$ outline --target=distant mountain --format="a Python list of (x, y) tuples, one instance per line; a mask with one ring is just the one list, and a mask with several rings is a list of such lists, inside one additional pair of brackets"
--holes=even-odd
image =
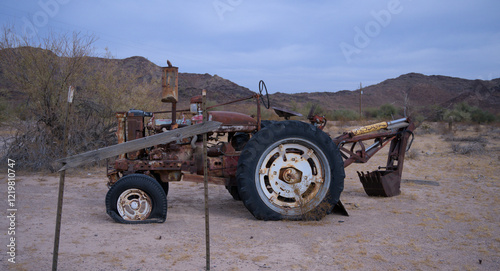
[[(500, 78), (488, 81), (482, 80), (470, 80), (452, 77), (442, 76), (428, 76), (416, 73), (409, 73), (393, 79), (389, 79), (374, 85), (363, 87), (363, 93), (361, 98), (363, 108), (372, 107), (377, 107), (384, 104), (392, 104), (399, 108), (404, 106), (406, 96), (411, 106), (417, 108), (435, 105), (450, 108), (454, 104), (462, 102), (466, 102), (471, 105), (476, 106), (495, 114), (500, 113)], [(345, 90), (336, 92), (324, 92), (289, 94), (279, 93), (273, 95), (273, 100), (284, 106), (292, 101), (299, 104), (311, 103), (321, 105), (330, 109), (340, 109), (359, 110), (360, 96), (359, 90), (349, 91)]]
[[(466, 102), (495, 114), (500, 114), (500, 78), (492, 80), (470, 80), (452, 77), (435, 75), (429, 76), (417, 73), (408, 73), (392, 79), (388, 79), (380, 83), (363, 88), (362, 100), (363, 108), (376, 107), (385, 104), (392, 104), (398, 107), (403, 107), (406, 97), (412, 107), (416, 108), (436, 105), (450, 108), (455, 103)], [(253, 92), (228, 80), (215, 75), (205, 74), (179, 73), (179, 96), (180, 106), (188, 106), (190, 97), (201, 94), (202, 89), (208, 89), (208, 99), (213, 103), (220, 103), (251, 96)], [(360, 95), (358, 90), (349, 91), (344, 90), (335, 92), (298, 93), (294, 94), (277, 93), (270, 95), (271, 105), (288, 108), (317, 104), (328, 110), (345, 109), (357, 111), (359, 107)], [(96, 65), (96, 70), (105, 63), (112, 63), (118, 66), (120, 72), (118, 76), (137, 78), (135, 84), (139, 85), (144, 84), (150, 85), (152, 90), (151, 97), (158, 98), (161, 91), (161, 68), (143, 57), (135, 56), (124, 59), (107, 59), (94, 57), (89, 59), (88, 65)], [(7, 88), (11, 85), (2, 75), (4, 74), (0, 68), (0, 87)], [(183, 63), (174, 63), (181, 67)]]
[[(492, 80), (470, 80), (452, 77), (435, 75), (429, 76), (417, 73), (408, 73), (393, 79), (388, 79), (378, 84), (363, 87), (362, 102), (363, 108), (376, 107), (385, 104), (392, 104), (398, 107), (403, 107), (406, 96), (411, 106), (418, 108), (436, 105), (448, 108), (457, 103), (464, 102), (495, 114), (500, 113), (500, 78)], [(179, 73), (179, 99), (182, 104), (187, 104), (191, 96), (200, 94), (202, 89), (208, 89), (209, 99), (216, 103), (220, 103), (251, 96), (253, 92), (228, 80), (215, 75), (205, 74)], [(359, 90), (345, 90), (334, 92), (322, 92), (287, 94), (283, 93), (270, 94), (271, 105), (290, 108), (293, 103), (299, 107), (308, 104), (316, 104), (329, 109), (346, 109), (358, 111), (359, 107)], [(161, 67), (157, 66), (143, 57), (135, 56), (117, 61), (126, 74), (133, 74), (139, 78), (137, 83), (157, 84), (160, 92), (161, 74)]]

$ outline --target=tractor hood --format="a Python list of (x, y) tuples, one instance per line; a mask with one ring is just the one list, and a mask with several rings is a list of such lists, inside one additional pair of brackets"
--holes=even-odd
[(223, 123), (216, 132), (251, 132), (257, 129), (257, 120), (247, 115), (241, 113), (225, 111), (209, 111), (209, 121), (215, 121)]

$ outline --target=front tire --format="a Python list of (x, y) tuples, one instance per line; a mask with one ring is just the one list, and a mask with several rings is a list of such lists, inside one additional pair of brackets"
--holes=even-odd
[(141, 174), (132, 174), (123, 177), (114, 184), (109, 190), (106, 196), (106, 207), (108, 215), (117, 222), (127, 224), (150, 223), (161, 223), (166, 220), (167, 210), (167, 200), (165, 192), (161, 185), (152, 177)]
[(246, 207), (257, 219), (268, 220), (319, 220), (332, 210), (339, 200), (343, 187), (345, 175), (343, 165), (343, 160), (337, 147), (326, 133), (309, 124), (297, 121), (281, 121), (267, 126), (254, 135), (245, 147), (238, 161), (237, 179), (240, 197)]

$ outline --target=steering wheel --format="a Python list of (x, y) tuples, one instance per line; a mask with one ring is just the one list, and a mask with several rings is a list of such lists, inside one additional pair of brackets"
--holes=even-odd
[[(262, 103), (266, 109), (269, 109), (270, 107), (269, 96), (267, 88), (263, 80), (260, 80), (259, 85), (259, 95)], [(265, 90), (265, 94), (267, 102), (267, 106), (264, 99), (263, 90)]]

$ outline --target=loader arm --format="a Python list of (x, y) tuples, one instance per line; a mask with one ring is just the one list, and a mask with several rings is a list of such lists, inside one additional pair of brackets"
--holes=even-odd
[[(407, 118), (394, 121), (379, 123), (372, 125), (362, 127), (345, 133), (332, 140), (338, 145), (344, 160), (344, 168), (354, 163), (365, 163), (379, 151), (384, 147), (390, 143), (386, 166), (377, 168), (380, 170), (364, 173), (358, 171), (358, 175), (366, 193), (371, 196), (383, 196), (388, 197), (400, 194), (400, 185), (404, 161), (405, 152), (406, 152), (410, 135), (412, 135), (415, 128), (414, 122)], [(366, 147), (365, 142), (369, 140), (375, 140), (370, 146)], [(379, 132), (384, 129), (388, 131)]]

